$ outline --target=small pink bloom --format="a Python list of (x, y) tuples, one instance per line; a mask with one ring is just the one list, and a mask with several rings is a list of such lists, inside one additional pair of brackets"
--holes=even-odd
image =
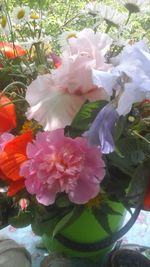
[(62, 128), (54, 131), (38, 133), (34, 142), (27, 145), (27, 155), (29, 160), (23, 163), (21, 167), (20, 175), (25, 177), (26, 181), (24, 182), (29, 193), (36, 194), (37, 201), (45, 205), (54, 204), (57, 193), (65, 192), (73, 203), (80, 204), (86, 203), (100, 192), (100, 184), (105, 174), (104, 163), (101, 157), (102, 156), (99, 148), (90, 145), (86, 139), (79, 137), (74, 139), (64, 136)]
[(29, 201), (27, 199), (23, 198), (21, 200), (20, 198), (19, 204), (21, 208), (21, 210), (26, 210), (27, 206), (28, 208)]

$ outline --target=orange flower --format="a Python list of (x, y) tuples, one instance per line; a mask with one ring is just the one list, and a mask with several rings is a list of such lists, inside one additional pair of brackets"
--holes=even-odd
[(148, 211), (150, 211), (150, 181), (149, 183), (147, 193), (144, 200), (144, 209)]
[(11, 182), (12, 181), (8, 182), (9, 186), (7, 193), (7, 196), (12, 197), (10, 196), (14, 196), (14, 195), (25, 187), (24, 180), (25, 179), (20, 179), (20, 180), (13, 182), (15, 181)]
[[(5, 131), (10, 131), (12, 129), (16, 127), (16, 118), (15, 105), (12, 103), (11, 102), (10, 99), (5, 96), (1, 96), (0, 99), (0, 133), (7, 132)], [(10, 103), (11, 104), (6, 105), (4, 105), (8, 103)], [(3, 105), (5, 106), (2, 106)]]
[(2, 179), (8, 182), (9, 188), (7, 193), (10, 197), (11, 196), (15, 194), (19, 191), (24, 188), (24, 178), (19, 174), (20, 170), (20, 166), (23, 162), (27, 160), (26, 149), (28, 142), (31, 142), (33, 138), (32, 133), (31, 131), (26, 132), (26, 133), (16, 137), (16, 138), (7, 143), (0, 155), (0, 169), (3, 175), (4, 175)]
[(17, 57), (23, 56), (27, 54), (27, 50), (26, 50), (19, 45), (14, 44), (12, 43), (4, 42), (0, 42), (0, 50), (2, 54), (3, 52), (3, 55), (6, 55), (4, 56), (10, 59), (15, 59)]

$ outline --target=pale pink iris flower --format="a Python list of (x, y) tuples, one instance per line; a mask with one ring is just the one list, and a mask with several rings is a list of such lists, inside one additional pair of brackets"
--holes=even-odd
[(26, 114), (28, 119), (35, 119), (43, 126), (44, 130), (53, 130), (59, 128), (63, 128), (67, 125), (70, 125), (73, 119), (86, 100), (93, 101), (104, 99), (108, 99), (109, 97), (104, 89), (94, 85), (92, 77), (92, 69), (97, 69), (103, 71), (108, 71), (112, 66), (105, 63), (105, 55), (111, 44), (111, 38), (107, 34), (101, 33), (94, 33), (94, 31), (90, 29), (84, 29), (83, 31), (79, 32), (75, 38), (68, 39), (68, 47), (62, 56), (62, 64), (58, 69), (52, 70), (52, 73), (41, 76), (31, 83), (27, 90), (26, 99), (29, 104), (28, 110)]
[(34, 142), (27, 145), (27, 155), (29, 159), (21, 165), (20, 175), (25, 177), (25, 183), (27, 191), (32, 194), (35, 194), (38, 202), (46, 205), (50, 205), (54, 203), (58, 193), (65, 192), (68, 196), (71, 202), (78, 204), (84, 204), (97, 195), (100, 191), (100, 184), (104, 177), (105, 173), (105, 164), (101, 157), (102, 155), (99, 148), (90, 145), (86, 139), (82, 137), (78, 137), (74, 139), (64, 136), (64, 132), (61, 128), (50, 132), (42, 132), (38, 133)]

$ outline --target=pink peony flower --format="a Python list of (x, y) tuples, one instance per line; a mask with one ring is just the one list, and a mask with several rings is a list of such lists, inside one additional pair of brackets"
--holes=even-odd
[(26, 114), (29, 120), (33, 118), (39, 122), (44, 128), (44, 130), (54, 130), (59, 128), (63, 128), (67, 125), (70, 125), (73, 119), (86, 100), (93, 101), (109, 98), (104, 89), (95, 86), (92, 79), (92, 68), (96, 69), (106, 71), (112, 67), (105, 63), (105, 55), (111, 44), (111, 40), (107, 34), (95, 33), (90, 29), (85, 29), (78, 33), (76, 38), (69, 39), (69, 49), (66, 50), (62, 57), (62, 63), (60, 67), (52, 71), (52, 74), (47, 74), (39, 77), (31, 83), (27, 90), (26, 99), (30, 106)]
[(99, 148), (90, 145), (86, 139), (79, 137), (74, 139), (64, 136), (63, 129), (58, 129), (54, 131), (38, 133), (34, 142), (27, 145), (27, 155), (29, 159), (21, 165), (20, 175), (26, 178), (25, 183), (28, 193), (36, 194), (37, 201), (45, 205), (54, 204), (57, 193), (65, 192), (73, 203), (80, 204), (86, 203), (100, 192), (100, 184), (103, 179), (105, 174), (104, 163), (101, 157), (102, 156)]

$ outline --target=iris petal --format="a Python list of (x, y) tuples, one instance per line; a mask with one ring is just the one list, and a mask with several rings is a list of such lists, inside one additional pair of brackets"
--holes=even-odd
[(84, 136), (88, 139), (90, 143), (96, 145), (100, 145), (102, 153), (107, 154), (108, 154), (114, 151), (115, 149), (115, 145), (113, 137), (114, 127), (115, 129), (115, 124), (119, 117), (119, 116), (116, 110), (113, 106), (113, 105), (109, 103), (103, 108), (101, 110), (96, 117), (88, 131), (84, 133)]

